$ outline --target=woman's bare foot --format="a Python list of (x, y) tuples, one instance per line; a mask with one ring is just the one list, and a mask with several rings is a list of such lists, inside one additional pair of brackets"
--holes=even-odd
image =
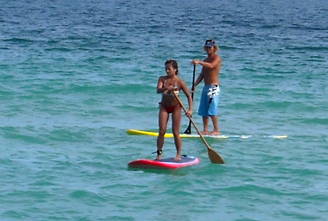
[(162, 150), (158, 150), (155, 152), (153, 153), (157, 153), (157, 156), (155, 160), (161, 160), (162, 159), (162, 155), (163, 151)]
[(178, 155), (172, 160), (176, 161), (180, 161), (181, 160), (181, 156), (178, 156)]

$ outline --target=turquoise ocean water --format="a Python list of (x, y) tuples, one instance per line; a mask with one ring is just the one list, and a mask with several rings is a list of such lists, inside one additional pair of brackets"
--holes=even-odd
[[(328, 162), (326, 154), (328, 150), (328, 88), (328, 6), (325, 0), (302, 1), (298, 0), (178, 1), (49, 0), (21, 1), (0, 0), (0, 7), (0, 206), (0, 220), (189, 220), (205, 221), (216, 220), (328, 220)], [(126, 129), (157, 131), (158, 96), (155, 89), (158, 77), (164, 74), (164, 61), (169, 58), (176, 59), (180, 66), (180, 76), (191, 87), (192, 73), (191, 59), (203, 59), (205, 55), (202, 46), (205, 40), (214, 38), (220, 46), (219, 52), (223, 59), (219, 113), (221, 134), (239, 135), (248, 134), (255, 136), (249, 139), (206, 139), (211, 147), (224, 157), (226, 165), (210, 164), (205, 146), (201, 139), (183, 139), (183, 153), (201, 158), (200, 165), (171, 172), (136, 171), (127, 169), (127, 163), (135, 159), (156, 157), (150, 153), (156, 150), (156, 137), (126, 135)], [(194, 120), (201, 129), (201, 119), (196, 113), (201, 92), (199, 87), (194, 96)], [(164, 147), (164, 156), (175, 156), (173, 140), (168, 138)], [(288, 134), (288, 139), (271, 139), (265, 135)], [(183, 118), (181, 132), (187, 127), (188, 120)], [(197, 65), (196, 74), (201, 69)]]

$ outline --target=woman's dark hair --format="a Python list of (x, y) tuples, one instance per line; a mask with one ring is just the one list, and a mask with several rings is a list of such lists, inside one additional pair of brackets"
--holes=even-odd
[(170, 59), (166, 61), (165, 64), (165, 65), (169, 64), (172, 65), (173, 68), (176, 69), (176, 74), (177, 76), (179, 71), (178, 70), (178, 64), (176, 60)]

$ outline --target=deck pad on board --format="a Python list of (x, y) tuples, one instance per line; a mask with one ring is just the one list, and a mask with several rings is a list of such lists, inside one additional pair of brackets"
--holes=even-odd
[(174, 161), (173, 157), (167, 158), (163, 158), (162, 160), (142, 159), (135, 160), (128, 163), (129, 168), (135, 168), (154, 169), (176, 169), (178, 168), (190, 166), (198, 164), (200, 162), (199, 158), (192, 156), (184, 156), (186, 155), (182, 156), (180, 161)]

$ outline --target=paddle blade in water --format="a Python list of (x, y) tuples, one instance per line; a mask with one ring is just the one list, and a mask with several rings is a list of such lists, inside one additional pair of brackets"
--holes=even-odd
[(223, 164), (225, 163), (222, 157), (212, 149), (210, 148), (208, 148), (208, 155), (210, 159), (211, 163), (219, 164)]

